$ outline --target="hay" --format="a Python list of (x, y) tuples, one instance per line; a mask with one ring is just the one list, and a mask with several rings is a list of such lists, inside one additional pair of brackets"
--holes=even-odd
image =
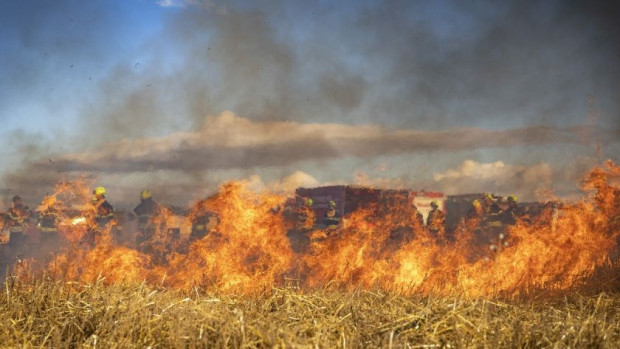
[(121, 348), (264, 347), (288, 347), (311, 348), (354, 347), (434, 348), (443, 347), (586, 347), (615, 348), (620, 344), (620, 293), (602, 293), (598, 295), (573, 294), (565, 297), (524, 299), (511, 301), (495, 299), (467, 299), (463, 297), (401, 296), (378, 290), (360, 290), (343, 292), (329, 286), (311, 291), (275, 288), (261, 295), (248, 296), (153, 288), (143, 284), (127, 285), (106, 285), (100, 280), (92, 284), (57, 282), (41, 279), (22, 282), (17, 279), (9, 279), (0, 298), (0, 341), (3, 347), (82, 347)]

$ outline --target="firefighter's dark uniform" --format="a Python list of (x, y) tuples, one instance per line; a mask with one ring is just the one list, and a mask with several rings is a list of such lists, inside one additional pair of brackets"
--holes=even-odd
[(136, 245), (139, 247), (143, 242), (147, 241), (153, 237), (156, 231), (156, 228), (152, 220), (153, 217), (156, 213), (157, 208), (157, 204), (149, 197), (141, 200), (141, 202), (134, 210), (138, 220), (138, 228), (139, 232), (136, 238)]
[(9, 230), (10, 234), (9, 241), (9, 245), (11, 249), (18, 248), (22, 247), (26, 240), (25, 230), (29, 221), (28, 207), (24, 206), (20, 204), (14, 204), (10, 209), (8, 213), (9, 220)]
[(97, 207), (95, 219), (97, 224), (100, 228), (104, 228), (114, 217), (114, 213), (113, 206), (103, 197), (100, 201), (96, 203)]
[(420, 228), (424, 226), (424, 219), (422, 214), (416, 209), (414, 211), (415, 218), (415, 222), (417, 222)]
[(485, 241), (482, 230), (482, 221), (483, 211), (481, 205), (477, 199), (469, 209), (466, 214), (464, 222), (464, 226), (467, 231), (473, 232), (477, 243), (484, 243)]
[(427, 226), (430, 232), (436, 236), (441, 236), (443, 232), (444, 228), (445, 220), (445, 214), (435, 206), (429, 213), (427, 220)]
[(483, 218), (481, 224), (484, 232), (485, 238), (490, 241), (494, 241), (499, 235), (502, 231), (502, 211), (496, 203), (487, 201), (485, 207)]
[(86, 234), (82, 240), (82, 243), (94, 247), (98, 236), (105, 230), (107, 226), (114, 218), (114, 213), (113, 206), (107, 202), (107, 201), (103, 195), (94, 202), (95, 208), (95, 222), (96, 226), (91, 228)]
[(517, 203), (511, 203), (501, 214), (501, 221), (504, 226), (515, 225), (516, 223), (516, 219), (519, 214), (518, 213), (518, 208), (516, 204)]
[(299, 208), (297, 212), (297, 229), (304, 231), (311, 230), (314, 225), (315, 218), (314, 211), (310, 206), (304, 205)]
[(45, 248), (54, 248), (58, 246), (59, 240), (58, 226), (59, 222), (59, 216), (53, 209), (49, 209), (41, 213), (38, 220), (37, 227), (41, 233), (40, 236), (40, 241), (41, 245)]
[(341, 222), (341, 218), (334, 207), (326, 212), (323, 220), (323, 224), (326, 228), (328, 230), (336, 230), (339, 226)]

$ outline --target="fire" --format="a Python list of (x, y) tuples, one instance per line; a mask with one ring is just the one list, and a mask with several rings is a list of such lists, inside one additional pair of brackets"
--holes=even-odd
[(230, 183), (223, 186), (218, 194), (198, 204), (196, 211), (192, 212), (192, 216), (202, 209), (206, 208), (215, 212), (220, 218), (217, 231), (209, 233), (207, 236), (191, 245), (187, 254), (178, 254), (172, 259), (166, 272), (169, 276), (167, 284), (179, 287), (188, 287), (198, 285), (211, 285), (220, 289), (247, 292), (257, 291), (274, 286), (290, 268), (294, 258), (288, 242), (281, 217), (270, 213), (270, 208), (280, 203), (284, 199), (275, 195), (261, 195), (245, 190), (244, 185), (239, 183)]
[[(218, 193), (195, 204), (184, 216), (160, 205), (153, 219), (154, 235), (141, 246), (135, 246), (136, 227), (118, 217), (117, 221), (104, 227), (96, 227), (90, 192), (93, 183), (85, 180), (58, 184), (53, 194), (44, 199), (38, 210), (54, 209), (60, 215), (59, 234), (65, 246), (60, 252), (37, 263), (21, 264), (20, 269), (43, 269), (59, 279), (93, 282), (102, 278), (109, 282), (146, 282), (160, 286), (188, 289), (197, 287), (246, 294), (261, 292), (284, 285), (286, 280), (295, 280), (301, 288), (321, 287), (329, 283), (345, 289), (377, 287), (403, 293), (441, 294), (460, 293), (474, 297), (499, 296), (512, 297), (538, 290), (563, 291), (576, 288), (600, 267), (611, 264), (620, 234), (620, 196), (617, 181), (620, 176), (620, 167), (608, 162), (584, 175), (582, 187), (587, 195), (582, 202), (548, 206), (535, 218), (520, 217), (514, 225), (494, 236), (492, 248), (480, 243), (475, 229), (481, 221), (475, 217), (464, 220), (451, 235), (435, 236), (419, 223), (409, 207), (394, 202), (360, 208), (346, 217), (338, 230), (314, 230), (308, 233), (308, 247), (298, 251), (293, 248), (287, 234), (294, 225), (277, 209), (288, 203), (286, 197), (272, 194), (251, 192), (243, 183), (233, 182), (222, 185)], [(84, 246), (84, 237), (95, 231), (95, 246)], [(204, 225), (204, 234), (196, 238), (191, 235), (198, 225)]]
[(75, 226), (76, 225), (82, 224), (86, 223), (86, 217), (77, 217), (72, 220), (71, 219), (71, 224)]

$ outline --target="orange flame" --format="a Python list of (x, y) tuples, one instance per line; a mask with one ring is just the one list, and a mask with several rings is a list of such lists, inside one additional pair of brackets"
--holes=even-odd
[[(244, 184), (235, 182), (224, 184), (217, 194), (194, 205), (187, 216), (176, 215), (169, 209), (160, 206), (153, 220), (156, 230), (148, 250), (137, 250), (131, 238), (121, 246), (114, 238), (117, 227), (112, 224), (99, 231), (95, 247), (84, 247), (81, 242), (86, 233), (94, 229), (94, 210), (90, 201), (91, 182), (85, 181), (58, 184), (54, 193), (43, 200), (39, 210), (54, 208), (61, 214), (60, 235), (67, 243), (66, 248), (47, 263), (47, 272), (59, 278), (92, 282), (103, 276), (108, 282), (146, 282), (177, 288), (201, 287), (246, 294), (260, 292), (284, 284), (286, 279), (296, 279), (301, 287), (319, 287), (330, 283), (346, 289), (379, 287), (401, 293), (444, 294), (456, 292), (475, 297), (498, 295), (512, 297), (539, 289), (562, 291), (577, 287), (580, 281), (594, 273), (596, 268), (609, 264), (620, 236), (620, 195), (616, 180), (620, 177), (620, 167), (609, 161), (602, 166), (595, 168), (584, 177), (582, 188), (589, 194), (582, 202), (546, 207), (540, 216), (529, 220), (522, 219), (494, 237), (494, 249), (480, 243), (477, 229), (481, 221), (474, 217), (464, 221), (449, 240), (446, 236), (434, 236), (418, 223), (410, 208), (395, 203), (363, 208), (350, 214), (338, 230), (316, 230), (308, 234), (310, 244), (306, 250), (294, 252), (286, 233), (294, 226), (275, 208), (286, 204), (285, 196), (248, 191)], [(202, 238), (190, 244), (189, 238), (194, 219), (209, 212), (218, 216), (217, 224)], [(174, 239), (169, 231), (178, 228), (180, 232)], [(82, 220), (88, 224), (74, 224)]]

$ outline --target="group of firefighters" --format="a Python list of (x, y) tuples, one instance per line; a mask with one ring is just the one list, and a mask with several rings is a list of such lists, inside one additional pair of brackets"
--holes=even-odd
[[(497, 199), (490, 195), (485, 195), (483, 200), (474, 200), (462, 223), (468, 225), (478, 238), (482, 239), (491, 240), (498, 237), (504, 239), (506, 235), (505, 227), (515, 224), (519, 213), (516, 196), (512, 195), (508, 197), (503, 209), (497, 204)], [(335, 201), (329, 201), (327, 210), (322, 217), (316, 218), (312, 198), (302, 198), (301, 204), (294, 208), (284, 212), (294, 223), (293, 228), (299, 231), (307, 231), (317, 228), (330, 232), (339, 229), (343, 218), (339, 215)], [(409, 221), (411, 230), (426, 229), (432, 235), (442, 239), (447, 239), (446, 232), (446, 213), (440, 209), (439, 201), (433, 200), (430, 204), (431, 209), (425, 220), (423, 215), (415, 205), (408, 206), (405, 215), (410, 215), (410, 219), (402, 219), (402, 221)], [(407, 239), (400, 236), (396, 239)], [(278, 208), (273, 212), (279, 212)], [(394, 224), (398, 226), (399, 221)]]
[[(191, 214), (191, 233), (186, 242), (181, 242), (180, 228), (172, 228), (166, 227), (164, 222), (157, 218), (162, 211), (163, 206), (155, 202), (149, 190), (142, 190), (140, 194), (140, 202), (128, 216), (124, 222), (134, 221), (135, 232), (129, 239), (128, 244), (143, 252), (163, 256), (172, 251), (181, 251), (194, 241), (202, 238), (213, 230), (213, 220), (217, 218), (214, 213), (208, 211)], [(8, 233), (8, 241), (3, 241), (8, 248), (3, 250), (4, 257), (11, 257), (20, 256), (29, 253), (24, 249), (28, 241), (28, 231), (38, 230), (38, 239), (41, 247), (52, 251), (60, 245), (59, 229), (62, 219), (59, 211), (55, 205), (46, 205), (36, 214), (32, 213), (19, 196), (14, 196), (9, 210), (0, 217), (0, 230)], [(88, 228), (81, 239), (80, 244), (91, 248), (95, 246), (101, 237), (107, 236), (113, 239), (120, 239), (119, 229), (115, 229), (119, 217), (115, 217), (114, 207), (106, 200), (106, 189), (100, 186), (94, 189), (90, 210), (78, 212), (79, 217), (71, 219), (72, 224), (87, 223)], [(108, 234), (102, 233), (108, 230)]]
[[(468, 222), (475, 222), (469, 227), (483, 235), (502, 236), (502, 227), (515, 224), (518, 213), (516, 197), (508, 196), (506, 209), (501, 209), (492, 196), (487, 194), (482, 201), (474, 200), (466, 218)], [(318, 227), (328, 232), (338, 230), (342, 222), (342, 218), (337, 209), (336, 201), (329, 201), (323, 217), (316, 219), (312, 198), (303, 198), (299, 205), (288, 205), (282, 213), (279, 207), (272, 213), (281, 213), (292, 223), (289, 228), (304, 232)], [(133, 210), (133, 218), (137, 220), (137, 232), (134, 243), (137, 248), (146, 252), (150, 252), (151, 244), (158, 230), (154, 217), (158, 214), (160, 207), (153, 199), (150, 191), (144, 189), (140, 194), (141, 203)], [(5, 215), (4, 228), (10, 232), (9, 246), (14, 247), (23, 246), (27, 238), (25, 230), (31, 223), (30, 211), (19, 196), (15, 196), (9, 210)], [(91, 246), (95, 244), (98, 232), (102, 231), (114, 218), (114, 208), (106, 199), (106, 191), (104, 187), (97, 187), (93, 191), (94, 226), (84, 235), (83, 242)], [(411, 217), (421, 229), (425, 227), (434, 236), (445, 236), (445, 213), (440, 209), (438, 201), (431, 201), (431, 209), (425, 220), (414, 204), (411, 208)], [(40, 240), (43, 245), (54, 244), (58, 236), (59, 215), (52, 204), (39, 213), (36, 219), (36, 228), (41, 232)], [(205, 211), (191, 216), (192, 228), (188, 243), (204, 238), (213, 228), (211, 221), (218, 218), (211, 212)], [(166, 232), (172, 240), (180, 241), (180, 229), (172, 229)]]
[[(26, 230), (30, 227), (34, 227), (40, 232), (39, 239), (42, 244), (50, 243), (58, 237), (58, 228), (61, 220), (58, 211), (54, 205), (50, 205), (44, 208), (35, 217), (24, 203), (20, 196), (14, 196), (10, 208), (0, 221), (0, 228), (9, 232), (8, 245), (14, 248), (21, 246), (27, 241)], [(105, 187), (98, 187), (93, 190), (92, 208), (93, 206), (93, 229), (89, 229), (83, 239), (83, 243), (93, 244), (98, 231), (104, 228), (115, 218), (113, 206), (108, 202), (105, 196), (106, 192)], [(156, 206), (151, 197), (151, 193), (147, 190), (141, 192), (141, 202), (134, 210), (141, 232), (148, 231), (147, 226), (152, 217), (156, 212)]]

